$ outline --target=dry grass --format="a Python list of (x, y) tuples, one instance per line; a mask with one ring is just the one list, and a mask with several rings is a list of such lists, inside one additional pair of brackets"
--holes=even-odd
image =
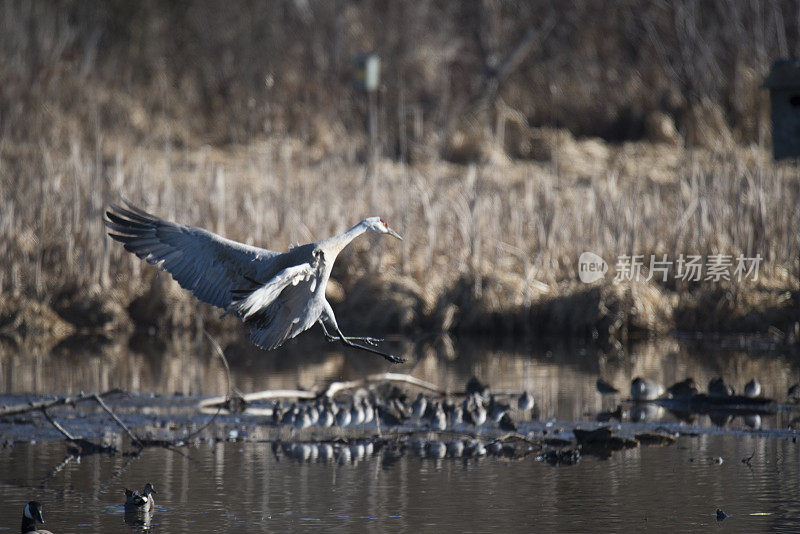
[[(524, 162), (463, 166), (440, 162), (409, 166), (382, 160), (375, 176), (367, 176), (361, 165), (333, 159), (307, 161), (303, 145), (292, 139), (274, 139), (222, 150), (212, 148), (140, 150), (109, 141), (88, 148), (75, 141), (70, 151), (36, 154), (5, 142), (0, 143), (0, 174), (12, 178), (0, 182), (0, 254), (7, 259), (0, 267), (0, 290), (7, 295), (29, 295), (56, 303), (65, 286), (76, 288), (84, 299), (114, 291), (123, 305), (146, 290), (168, 294), (162, 299), (146, 293), (142, 302), (175, 301), (172, 311), (161, 311), (176, 326), (194, 325), (191, 300), (180, 300), (173, 287), (149, 286), (154, 270), (108, 240), (102, 225), (103, 209), (122, 195), (164, 217), (206, 227), (235, 239), (284, 251), (290, 243), (311, 241), (340, 232), (367, 215), (381, 215), (406, 236), (403, 243), (364, 237), (344, 253), (333, 275), (343, 285), (356, 326), (377, 325), (389, 330), (423, 327), (441, 328), (527, 331), (528, 310), (539, 305), (537, 317), (551, 316), (551, 330), (572, 331), (581, 312), (589, 325), (594, 314), (580, 295), (593, 295), (577, 285), (577, 256), (587, 249), (598, 253), (613, 265), (619, 254), (744, 254), (764, 257), (759, 276), (786, 292), (797, 275), (797, 178), (792, 167), (772, 164), (764, 151), (748, 147), (715, 152), (645, 144), (610, 145), (594, 140), (574, 141), (565, 135), (551, 162)], [(643, 301), (670, 302), (669, 293), (689, 295), (716, 288), (711, 285), (681, 286), (671, 281), (638, 293), (668, 295)], [(640, 318), (634, 328), (661, 332), (672, 320)], [(561, 312), (542, 303), (570, 294), (575, 311)], [(744, 281), (719, 287), (735, 295), (764, 288)], [(599, 291), (616, 303), (629, 289), (613, 286)], [(641, 304), (655, 318), (671, 317), (662, 304)], [(631, 308), (619, 304), (613, 312), (627, 316)], [(739, 298), (740, 306), (753, 306), (752, 300)], [(158, 316), (148, 308), (138, 315)], [(509, 322), (509, 313), (522, 318)]]
[[(407, 237), (403, 242), (363, 238), (345, 252), (335, 271), (337, 304), (355, 325), (406, 331), (413, 328), (529, 332), (534, 318), (561, 317), (546, 323), (557, 331), (592, 331), (593, 318), (623, 315), (623, 326), (605, 328), (615, 337), (631, 328), (655, 331), (688, 324), (720, 290), (731, 303), (703, 325), (721, 327), (728, 312), (744, 318), (764, 294), (777, 314), (763, 314), (783, 327), (797, 279), (797, 171), (771, 162), (763, 139), (767, 123), (759, 82), (771, 58), (798, 50), (793, 6), (757, 1), (743, 5), (679, 2), (667, 5), (632, 2), (513, 4), (500, 3), (398, 2), (387, 14), (381, 4), (345, 2), (341, 14), (325, 3), (309, 6), (241, 2), (230, 10), (211, 4), (92, 2), (49, 4), (8, 0), (0, 3), (0, 86), (0, 294), (46, 302), (64, 314), (81, 314), (83, 323), (123, 326), (122, 305), (136, 322), (185, 327), (196, 324), (195, 304), (106, 237), (101, 218), (107, 204), (123, 196), (163, 217), (208, 228), (234, 239), (277, 249), (339, 233), (365, 216), (380, 214)], [(772, 285), (739, 284), (686, 286), (670, 282), (635, 290), (613, 286), (587, 290), (576, 283), (577, 256), (589, 249), (612, 263), (620, 254), (762, 254), (761, 276)], [(384, 59), (384, 86), (379, 99), (380, 140), (384, 153), (399, 157), (379, 159), (373, 174), (364, 166), (363, 99), (351, 89), (349, 54), (375, 48)], [(491, 63), (511, 52), (529, 28), (552, 29), (501, 82), (494, 98), (484, 98)], [(655, 141), (613, 143), (572, 133)], [(570, 298), (576, 313), (556, 310), (561, 296)], [(109, 297), (119, 306), (102, 309)]]

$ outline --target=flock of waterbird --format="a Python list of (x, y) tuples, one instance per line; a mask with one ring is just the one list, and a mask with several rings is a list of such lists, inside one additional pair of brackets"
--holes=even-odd
[[(509, 432), (515, 432), (517, 428), (512, 415), (512, 405), (489, 392), (489, 387), (474, 377), (467, 384), (464, 401), (459, 404), (450, 399), (441, 400), (419, 393), (413, 401), (397, 388), (384, 397), (366, 389), (356, 390), (349, 401), (337, 401), (327, 397), (308, 402), (295, 402), (284, 408), (279, 400), (273, 404), (271, 422), (274, 426), (289, 428), (292, 433), (311, 427), (353, 429), (370, 424), (387, 427), (405, 424), (417, 429), (437, 432), (474, 429), (487, 425)], [(384, 448), (385, 443), (372, 439), (361, 439), (347, 442), (317, 442), (273, 441), (272, 449), (277, 459), (281, 455), (303, 461), (336, 461), (342, 465), (358, 462), (373, 455), (376, 450)], [(403, 443), (403, 449), (409, 448), (422, 458), (503, 456), (511, 450), (498, 439), (485, 443), (478, 438), (441, 440), (412, 437)], [(148, 525), (154, 510), (154, 485), (148, 482), (142, 491), (125, 489), (125, 522), (131, 524)], [(22, 533), (45, 533), (50, 531), (36, 530), (36, 522), (45, 523), (40, 502), (30, 501), (23, 511)], [(516, 407), (523, 416), (531, 412), (535, 404), (534, 397), (527, 390), (517, 397)]]
[[(459, 403), (451, 399), (439, 400), (426, 397), (422, 392), (412, 401), (402, 392), (383, 397), (371, 394), (365, 390), (357, 390), (350, 401), (337, 401), (327, 397), (309, 402), (294, 402), (286, 408), (279, 400), (272, 405), (272, 425), (301, 430), (314, 426), (326, 428), (337, 427), (358, 427), (371, 423), (379, 427), (392, 427), (407, 425), (437, 431), (474, 429), (486, 424), (491, 424), (504, 431), (512, 432), (518, 429), (511, 415), (511, 404), (501, 401), (474, 378), (470, 381), (464, 401)], [(532, 410), (535, 403), (532, 395), (526, 391), (517, 398), (517, 409), (524, 415)]]
[[(630, 398), (635, 401), (653, 401), (661, 398), (680, 399), (686, 399), (698, 395), (703, 395), (694, 380), (690, 377), (678, 382), (667, 388), (657, 381), (641, 377), (637, 377), (632, 380), (630, 388)], [(714, 399), (722, 399), (736, 397), (735, 389), (720, 377), (710, 379), (707, 389), (707, 397)], [(743, 388), (743, 398), (756, 398), (760, 397), (762, 390), (761, 384), (756, 378), (752, 378)], [(611, 384), (599, 377), (596, 383), (597, 391), (602, 395), (616, 395), (621, 392)], [(791, 387), (787, 394), (791, 398), (796, 397), (800, 392), (800, 384)]]
[[(325, 441), (273, 440), (271, 447), (276, 459), (285, 458), (301, 462), (331, 462), (346, 466), (368, 459), (381, 451), (384, 462), (399, 458), (407, 449), (420, 458), (435, 459), (451, 458), (476, 459), (489, 456), (515, 456), (517, 450), (502, 438), (481, 440), (481, 429), (498, 429), (516, 436), (517, 426), (512, 414), (518, 417), (534, 416), (535, 399), (529, 391), (516, 395), (501, 395), (490, 392), (488, 387), (473, 376), (467, 384), (462, 403), (450, 398), (420, 393), (413, 399), (398, 387), (378, 395), (377, 390), (357, 389), (348, 400), (324, 397), (308, 401), (295, 401), (285, 407), (280, 400), (273, 403), (270, 423), (276, 427), (289, 429), (293, 439), (298, 431), (312, 427), (349, 429), (404, 426), (412, 431), (401, 439), (368, 437)], [(712, 378), (707, 387), (707, 393), (701, 392), (691, 377), (666, 387), (651, 379), (636, 377), (631, 382), (629, 399), (635, 403), (657, 401), (664, 399), (695, 399), (699, 396), (708, 399), (761, 399), (762, 387), (755, 377), (744, 385), (743, 395), (736, 396), (734, 388), (721, 378)], [(148, 525), (154, 510), (156, 490), (151, 483), (147, 483), (142, 491), (125, 490), (125, 519), (128, 524)], [(44, 523), (41, 503), (32, 501), (24, 507), (22, 533), (46, 533), (50, 531), (36, 529), (36, 522)], [(574, 463), (580, 456), (578, 449), (547, 450), (536, 458), (551, 463)], [(620, 390), (601, 378), (597, 378), (596, 389), (603, 396), (621, 395)], [(795, 385), (788, 392), (790, 399), (800, 399), (800, 385)], [(453, 431), (448, 439), (443, 439), (445, 431)]]

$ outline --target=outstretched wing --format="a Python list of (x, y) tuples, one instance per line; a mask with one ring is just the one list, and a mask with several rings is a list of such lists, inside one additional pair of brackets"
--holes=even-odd
[(232, 302), (232, 290), (246, 286), (254, 281), (264, 281), (272, 277), (277, 267), (275, 260), (281, 253), (250, 246), (227, 239), (201, 228), (174, 223), (159, 218), (126, 202), (127, 209), (114, 204), (106, 214), (105, 225), (111, 230), (110, 237), (124, 244), (125, 249), (152, 264), (160, 264), (183, 288), (191, 290), (198, 299), (226, 310)]
[(313, 299), (320, 273), (319, 264), (303, 263), (282, 270), (264, 285), (248, 293), (243, 294), (241, 299), (232, 303), (231, 310), (239, 316), (251, 330), (251, 339), (258, 346), (267, 349), (273, 349), (305, 330), (315, 323), (321, 310), (317, 310), (313, 305)]

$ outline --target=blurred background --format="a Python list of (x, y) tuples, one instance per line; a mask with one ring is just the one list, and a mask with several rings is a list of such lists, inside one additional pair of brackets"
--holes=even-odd
[[(401, 243), (363, 237), (341, 255), (328, 293), (344, 330), (399, 333), (450, 332), (512, 337), (542, 334), (611, 342), (676, 330), (757, 334), (781, 345), (798, 340), (798, 178), (795, 166), (771, 161), (768, 94), (760, 87), (774, 59), (800, 54), (800, 5), (793, 1), (391, 1), (162, 2), (92, 1), (30, 2), (0, 1), (0, 316), (3, 342), (52, 344), (76, 333), (237, 327), (106, 238), (101, 216), (109, 203), (124, 198), (164, 218), (202, 226), (230, 238), (276, 250), (342, 232), (365, 216), (381, 215), (407, 239)], [(629, 254), (762, 256), (758, 280), (707, 282), (611, 282), (617, 256)], [(587, 250), (603, 256), (613, 271), (590, 286), (577, 281), (577, 260)], [(364, 53), (380, 62), (375, 90), (363, 85)]]

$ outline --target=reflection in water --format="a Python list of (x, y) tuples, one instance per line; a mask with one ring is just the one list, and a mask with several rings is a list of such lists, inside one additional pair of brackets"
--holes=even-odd
[[(674, 447), (644, 447), (619, 453), (604, 461), (589, 457), (574, 466), (553, 468), (527, 457), (519, 461), (451, 457), (446, 443), (426, 448), (423, 459), (414, 454), (395, 457), (356, 446), (340, 446), (340, 457), (332, 450), (290, 444), (289, 454), (275, 454), (268, 443), (222, 443), (179, 450), (147, 449), (139, 459), (94, 455), (69, 464), (53, 476), (49, 473), (63, 458), (63, 444), (20, 445), (0, 450), (0, 525), (16, 525), (25, 502), (35, 497), (47, 507), (49, 528), (56, 532), (126, 532), (122, 489), (153, 479), (159, 489), (157, 512), (150, 518), (153, 531), (177, 533), (206, 532), (307, 530), (312, 522), (322, 531), (430, 532), (434, 530), (482, 532), (541, 531), (695, 531), (716, 528), (715, 508), (722, 508), (731, 515), (724, 526), (741, 532), (794, 531), (800, 528), (797, 477), (797, 445), (788, 440), (725, 435), (681, 438)], [(709, 460), (718, 456), (726, 459), (722, 465)], [(750, 466), (738, 460), (753, 455)]]
[[(398, 367), (364, 354), (340, 351), (337, 345), (319, 344), (311, 338), (298, 340), (287, 347), (268, 352), (256, 349), (244, 338), (234, 336), (222, 343), (231, 366), (234, 387), (243, 392), (276, 389), (310, 388), (335, 380), (359, 379), (370, 373), (385, 371), (406, 372), (453, 392), (462, 391), (472, 375), (491, 385), (492, 392), (515, 394), (509, 401), (516, 408), (518, 395), (525, 390), (533, 392), (535, 407), (515, 415), (539, 419), (592, 420), (603, 411), (612, 420), (619, 401), (628, 397), (632, 378), (642, 376), (666, 385), (691, 377), (703, 390), (712, 378), (722, 376), (740, 392), (753, 377), (759, 378), (763, 395), (785, 402), (787, 388), (800, 377), (797, 361), (778, 355), (745, 351), (694, 349), (670, 339), (638, 344), (628, 350), (609, 352), (595, 348), (538, 345), (532, 348), (491, 349), (463, 341), (454, 351), (450, 344), (436, 342), (413, 347), (407, 343), (406, 356), (412, 356), (412, 362)], [(117, 388), (133, 392), (193, 395), (217, 395), (225, 393), (227, 385), (224, 371), (205, 339), (181, 334), (164, 340), (136, 334), (127, 343), (74, 340), (51, 349), (18, 349), (0, 345), (0, 393), (69, 393)], [(626, 416), (633, 420), (659, 420), (665, 412), (654, 405), (635, 406)], [(750, 428), (776, 425), (763, 416), (759, 420), (738, 418), (733, 423)], [(622, 391), (617, 395), (599, 395), (597, 388), (598, 377)], [(727, 416), (714, 416), (713, 424), (728, 424)], [(394, 342), (388, 348), (402, 347), (402, 343)]]

